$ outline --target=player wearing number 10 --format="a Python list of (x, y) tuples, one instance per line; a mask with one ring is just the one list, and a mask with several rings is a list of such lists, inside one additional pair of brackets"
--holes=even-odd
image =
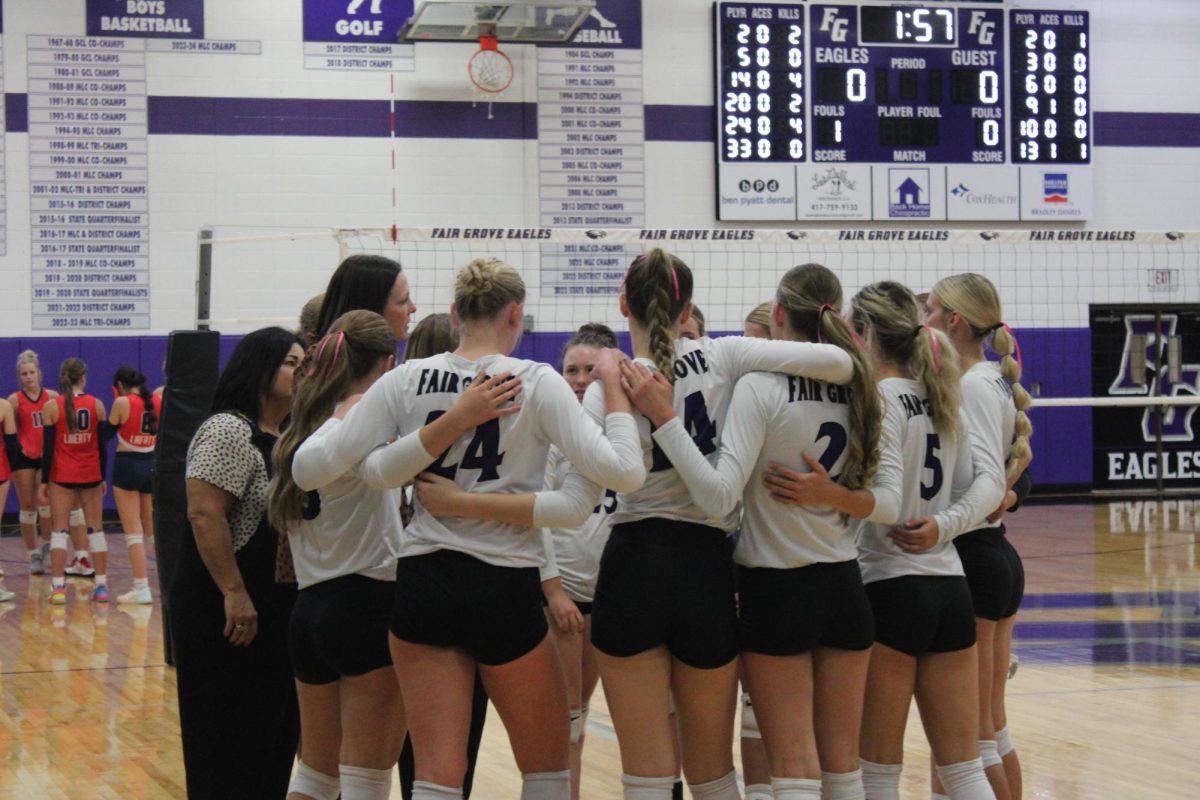
[(678, 423), (664, 423), (654, 437), (682, 476), (698, 506), (714, 517), (724, 517), (745, 501), (741, 532), (734, 555), (739, 577), (739, 622), (743, 670), (769, 761), (776, 800), (839, 800), (863, 796), (859, 757), (859, 724), (873, 633), (872, 615), (859, 571), (854, 533), (846, 516), (829, 507), (800, 508), (775, 501), (763, 477), (773, 465), (832, 473), (849, 489), (860, 489), (872, 479), (878, 460), (880, 405), (870, 363), (839, 314), (843, 291), (835, 275), (824, 266), (809, 264), (793, 268), (783, 278), (768, 315), (773, 339), (834, 343), (854, 361), (853, 377), (847, 386), (794, 376), (754, 373), (742, 377), (735, 386), (717, 462), (710, 465)]
[[(302, 490), (319, 489), (362, 462), (361, 473), (369, 485), (399, 488), (424, 470), (455, 481), (462, 489), (527, 495), (543, 487), (549, 445), (557, 445), (580, 472), (598, 484), (630, 492), (640, 486), (645, 475), (636, 429), (611, 356), (597, 365), (608, 404), (607, 433), (586, 418), (566, 380), (547, 365), (509, 357), (522, 333), (525, 286), (515, 269), (494, 259), (476, 259), (459, 271), (451, 313), (460, 330), (457, 351), (406, 362), (376, 382), (321, 445), (297, 454), (292, 475)], [(539, 530), (532, 526), (433, 515), (420, 504), (401, 544), (390, 643), (416, 757), (413, 800), (462, 797), (471, 700), (476, 666), (507, 730), (524, 780), (522, 800), (561, 800), (571, 792), (568, 765), (569, 718), (565, 684), (543, 611), (539, 568), (546, 560)], [(487, 420), (443, 444), (418, 434), (454, 414), (455, 403), (481, 375), (520, 380), (519, 406), (506, 404)]]

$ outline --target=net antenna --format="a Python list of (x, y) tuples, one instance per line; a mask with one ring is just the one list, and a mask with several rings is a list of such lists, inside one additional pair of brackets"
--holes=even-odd
[(511, 0), (487, 3), (453, 0), (427, 0), (401, 29), (397, 37), (400, 42), (478, 42), (479, 48), (468, 62), (468, 75), (478, 95), (487, 101), (489, 119), (493, 119), (492, 104), (513, 82), (515, 71), (512, 60), (499, 48), (499, 44), (564, 44), (570, 42), (589, 15), (595, 10), (595, 0)]

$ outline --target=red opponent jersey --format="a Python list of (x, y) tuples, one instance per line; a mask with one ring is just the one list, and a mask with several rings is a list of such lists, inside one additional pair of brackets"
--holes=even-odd
[(27, 458), (36, 460), (41, 458), (43, 450), (43, 410), (50, 398), (44, 387), (40, 392), (36, 400), (31, 400), (22, 388), (17, 390), (16, 423), (20, 446), (23, 453)]
[[(149, 418), (145, 408), (145, 402), (140, 394), (125, 394), (130, 406), (129, 416), (119, 427), (117, 433), (119, 443), (123, 451), (142, 452), (153, 452), (156, 441), (156, 433), (150, 432)], [(162, 397), (157, 395), (152, 395), (151, 402), (155, 418), (155, 424), (153, 430), (157, 431), (158, 424), (161, 419)]]
[(93, 396), (85, 394), (74, 397), (76, 429), (73, 433), (69, 428), (64, 407), (66, 398), (60, 396), (55, 399), (60, 413), (55, 427), (55, 447), (51, 466), (50, 478), (53, 483), (89, 483), (102, 480), (98, 434), (97, 399)]

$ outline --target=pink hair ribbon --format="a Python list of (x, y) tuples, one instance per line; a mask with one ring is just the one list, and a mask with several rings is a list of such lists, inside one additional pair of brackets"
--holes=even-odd
[(681, 298), (681, 294), (678, 276), (676, 269), (672, 265), (671, 272), (674, 285), (675, 299), (678, 302)]
[[(329, 334), (323, 338), (307, 374), (308, 378), (315, 374), (326, 347), (331, 339), (335, 338), (335, 334)], [(333, 358), (336, 361), (344, 339), (344, 332), (339, 330), (336, 334), (337, 343), (335, 347)]]
[(1013, 355), (1017, 363), (1019, 368), (1023, 369), (1023, 362), (1019, 343), (1012, 329), (1007, 323), (1001, 323), (1002, 326), (1011, 338), (1013, 345)]
[(337, 360), (345, 340), (345, 336), (344, 331), (340, 330), (337, 333), (337, 339), (333, 356), (331, 361), (336, 362)]

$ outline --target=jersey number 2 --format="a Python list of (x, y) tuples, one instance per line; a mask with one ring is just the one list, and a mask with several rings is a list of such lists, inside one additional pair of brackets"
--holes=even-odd
[[(685, 396), (684, 403), (685, 408), (683, 424), (692, 437), (693, 441), (702, 454), (707, 455), (715, 451), (715, 427), (709, 418), (704, 397), (700, 390)], [(666, 455), (652, 439), (652, 465), (650, 471), (655, 472), (671, 469), (673, 465)]]
[[(498, 469), (505, 455), (499, 451), (499, 419), (493, 419), (475, 428), (475, 433), (467, 447), (460, 464), (444, 464), (449, 451), (443, 452), (427, 471), (454, 481), (458, 468), (480, 470), (478, 481), (490, 481), (499, 479)], [(430, 424), (444, 414), (444, 410), (434, 410), (429, 413), (425, 425)]]

